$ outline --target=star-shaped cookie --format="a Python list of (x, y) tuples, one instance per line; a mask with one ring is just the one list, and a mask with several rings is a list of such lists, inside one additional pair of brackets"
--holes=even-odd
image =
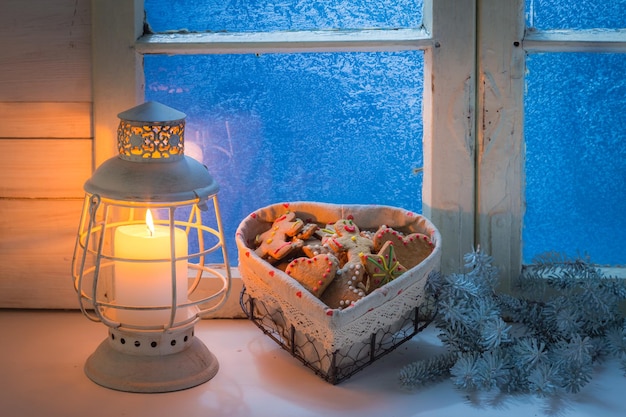
[(361, 259), (369, 276), (369, 279), (366, 285), (367, 291), (369, 293), (378, 288), (395, 279), (407, 270), (398, 260), (395, 254), (395, 249), (394, 244), (390, 241), (386, 241), (377, 254), (372, 254), (362, 255)]

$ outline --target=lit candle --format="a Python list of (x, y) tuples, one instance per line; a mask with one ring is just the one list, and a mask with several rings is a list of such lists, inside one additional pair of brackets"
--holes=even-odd
[[(152, 262), (141, 262), (115, 261), (115, 270), (114, 299), (117, 304), (140, 307), (172, 305), (172, 282), (170, 236), (169, 226), (153, 225), (150, 209), (146, 211), (146, 224), (137, 224), (121, 226), (115, 230), (114, 243), (114, 253), (116, 258), (148, 261)], [(122, 323), (137, 325), (158, 325), (168, 323), (170, 316), (170, 310), (159, 310), (145, 311), (116, 309), (116, 319)], [(187, 261), (183, 259), (176, 262), (176, 282), (177, 304), (185, 303), (187, 299)], [(188, 253), (187, 238), (186, 233), (179, 228), (175, 228), (175, 258), (186, 257)], [(176, 319), (186, 318), (186, 312), (181, 310)], [(155, 262), (160, 259), (166, 260)]]

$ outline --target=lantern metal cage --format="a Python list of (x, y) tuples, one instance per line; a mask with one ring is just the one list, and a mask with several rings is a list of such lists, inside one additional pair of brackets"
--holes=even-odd
[(195, 335), (194, 326), (200, 318), (220, 308), (230, 293), (231, 275), (217, 196), (219, 188), (204, 165), (184, 154), (184, 114), (159, 103), (149, 102), (120, 114), (121, 123), (118, 132), (118, 155), (104, 162), (85, 183), (85, 198), (77, 235), (72, 264), (72, 275), (81, 311), (91, 320), (104, 323), (109, 329), (109, 335), (86, 361), (85, 372), (90, 379), (104, 387), (131, 392), (166, 392), (189, 388), (207, 381), (217, 373), (219, 366), (216, 358)]
[[(217, 310), (224, 302), (230, 286), (230, 271), (227, 255), (223, 257), (222, 263), (216, 264), (207, 260), (208, 256), (220, 249), (226, 254), (224, 239), (221, 227), (215, 228), (203, 224), (202, 211), (196, 201), (161, 203), (131, 203), (107, 199), (95, 194), (86, 194), (77, 239), (73, 276), (81, 310), (89, 319), (103, 323), (110, 327), (143, 330), (169, 330), (184, 326), (202, 316)], [(172, 290), (168, 304), (143, 306), (123, 305), (116, 301), (114, 274), (116, 263), (167, 263), (171, 264), (170, 285)], [(168, 216), (156, 216), (155, 225), (165, 225), (170, 231), (170, 257), (145, 260), (123, 258), (114, 254), (114, 230), (125, 225), (145, 225), (145, 217), (148, 210)], [(136, 322), (117, 320), (119, 310), (139, 312), (162, 311), (167, 312), (165, 320), (158, 324), (140, 324)], [(196, 250), (184, 256), (176, 256), (175, 228), (183, 230)], [(201, 281), (205, 278), (218, 278), (223, 286), (220, 291), (197, 298)], [(189, 272), (184, 281), (186, 301), (179, 303), (179, 285), (176, 264), (186, 260)], [(213, 204), (219, 220), (218, 200), (213, 196)], [(181, 317), (180, 310), (194, 311), (187, 317)], [(184, 215), (186, 219), (176, 219), (181, 217), (177, 213)]]

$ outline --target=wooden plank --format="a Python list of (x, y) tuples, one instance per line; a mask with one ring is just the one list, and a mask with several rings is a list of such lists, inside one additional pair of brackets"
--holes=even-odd
[(90, 31), (91, 25), (90, 0), (3, 0), (0, 19), (0, 101), (44, 101), (48, 102), (61, 101), (86, 102), (91, 101), (91, 44)]
[(77, 228), (83, 200), (12, 200), (0, 199), (0, 271), (0, 307), (19, 308), (76, 308), (77, 301), (71, 278), (71, 262)]
[(463, 255), (471, 250), (474, 245), (475, 183), (474, 169), (475, 147), (475, 20), (476, 0), (461, 2), (453, 0), (424, 1), (424, 24), (433, 34), (434, 47), (425, 50), (423, 110), (424, 108), (424, 163), (423, 212), (440, 230), (443, 242), (442, 271), (446, 273), (461, 271), (463, 263)]
[(478, 69), (478, 87), (477, 95), (479, 112), (477, 122), (477, 176), (478, 180), (477, 207), (477, 240), (483, 251), (493, 256), (495, 265), (499, 267), (502, 278), (501, 290), (510, 290), (511, 280), (518, 277), (521, 270), (521, 238), (523, 207), (523, 113), (525, 53), (520, 44), (524, 29), (524, 0), (512, 0), (508, 2), (497, 0), (482, 0), (479, 10)]
[(0, 164), (2, 175), (0, 175), (0, 197), (7, 198), (80, 198), (84, 195), (83, 184), (90, 177), (92, 169), (92, 141), (88, 139), (0, 139), (0, 147), (8, 151), (0, 153)]
[(91, 138), (91, 102), (0, 102), (0, 138)]

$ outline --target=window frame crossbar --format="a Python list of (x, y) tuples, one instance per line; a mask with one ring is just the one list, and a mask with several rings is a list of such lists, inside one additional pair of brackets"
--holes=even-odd
[(523, 42), (523, 47), (528, 53), (551, 52), (609, 52), (626, 53), (626, 29), (595, 29), (573, 30), (538, 30), (530, 28), (526, 30), (525, 36)]
[(219, 54), (268, 53), (319, 52), (360, 52), (422, 50), (432, 47), (433, 39), (430, 33), (424, 28), (414, 29), (381, 29), (292, 31), (266, 32), (190, 32), (146, 33), (135, 42), (136, 53), (145, 54)]

